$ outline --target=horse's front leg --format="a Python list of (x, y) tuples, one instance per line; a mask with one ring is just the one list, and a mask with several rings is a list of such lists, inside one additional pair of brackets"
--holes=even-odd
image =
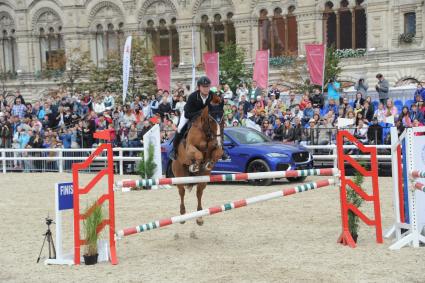
[[(182, 215), (186, 213), (186, 211), (184, 201), (185, 193), (185, 189), (184, 185), (177, 185), (179, 192), (181, 202), (180, 203), (180, 214)], [(181, 222), (181, 224), (183, 224), (186, 222)]]
[[(188, 151), (187, 149), (188, 154), (188, 158), (190, 161), (189, 167), (189, 171), (193, 173), (198, 173), (201, 168), (201, 163), (203, 162), (204, 158), (204, 156), (202, 152), (201, 151), (203, 147), (203, 143), (202, 141), (200, 145), (199, 144), (199, 149), (193, 145), (192, 144), (188, 145)], [(204, 146), (205, 148), (206, 146), (206, 145)]]
[(205, 165), (205, 170), (210, 171), (212, 170), (218, 160), (222, 157), (223, 153), (223, 149), (220, 147), (221, 148), (216, 148), (212, 150), (207, 158), (207, 161)]
[[(197, 197), (197, 211), (199, 211), (203, 209), (202, 206), (202, 200), (203, 190), (205, 189), (206, 185), (206, 183), (201, 183), (197, 185), (197, 193), (196, 191)], [(204, 221), (202, 217), (200, 217), (196, 219), (196, 223), (200, 226), (204, 224)]]

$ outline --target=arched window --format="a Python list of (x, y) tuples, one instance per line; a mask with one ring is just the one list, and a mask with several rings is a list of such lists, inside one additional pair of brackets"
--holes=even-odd
[(62, 29), (61, 25), (56, 29), (53, 27), (49, 27), (47, 31), (43, 28), (40, 28), (39, 38), (40, 56), (41, 68), (49, 70), (65, 70), (66, 61), (65, 54), (63, 38), (61, 34)]
[(98, 24), (96, 28), (96, 33), (95, 37), (96, 37), (95, 41), (96, 45), (96, 65), (99, 66), (101, 65), (103, 58), (104, 60), (105, 55), (103, 51), (104, 51), (104, 45), (105, 45), (103, 28), (101, 24)]
[(328, 46), (333, 46), (338, 49), (347, 49), (366, 48), (366, 14), (364, 9), (361, 5), (364, 0), (356, 0), (356, 6), (352, 9), (350, 9), (348, 0), (342, 0), (340, 3), (340, 7), (335, 13), (334, 4), (330, 1), (326, 2), (323, 15), (324, 29), (324, 35)]
[(231, 43), (235, 43), (236, 39), (236, 34), (234, 25), (232, 19), (233, 13), (229, 12), (226, 17), (226, 19), (223, 19), (222, 15), (218, 13), (214, 15), (211, 21), (207, 15), (203, 15), (201, 18), (200, 28), (201, 46), (201, 54), (207, 52), (221, 52), (224, 46)]
[(278, 7), (273, 10), (273, 15), (269, 18), (267, 9), (263, 9), (260, 11), (258, 23), (259, 27), (259, 49), (262, 50), (270, 49), (271, 57), (275, 57), (285, 55), (296, 55), (298, 51), (297, 20), (294, 14), (295, 7), (290, 5), (286, 15), (283, 15), (282, 9)]
[(101, 66), (103, 61), (107, 58), (108, 54), (117, 52), (116, 53), (122, 56), (122, 51), (124, 42), (123, 23), (119, 23), (117, 29), (112, 23), (106, 24), (106, 32), (102, 24), (98, 24), (96, 27), (95, 38), (95, 44), (96, 56), (95, 58), (97, 66)]
[(7, 30), (3, 30), (1, 41), (1, 50), (2, 58), (1, 56), (2, 61), (1, 70), (4, 72), (10, 72), (14, 73), (16, 70), (16, 63), (17, 57), (16, 59), (17, 53), (16, 46), (15, 31), (16, 30), (12, 29), (9, 34)]
[(167, 56), (171, 56), (172, 60), (173, 66), (177, 67), (179, 64), (179, 41), (178, 32), (176, 28), (176, 18), (172, 18), (171, 22), (167, 23), (166, 19), (159, 19), (158, 23), (159, 24), (155, 26), (154, 20), (148, 20), (146, 30), (145, 28), (148, 49), (151, 51), (152, 55)]

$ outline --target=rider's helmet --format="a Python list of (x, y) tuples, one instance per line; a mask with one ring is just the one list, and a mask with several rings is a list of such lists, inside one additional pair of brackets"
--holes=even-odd
[(203, 86), (210, 86), (211, 82), (209, 78), (207, 76), (203, 76), (199, 78), (197, 82), (197, 85), (198, 87), (202, 85)]

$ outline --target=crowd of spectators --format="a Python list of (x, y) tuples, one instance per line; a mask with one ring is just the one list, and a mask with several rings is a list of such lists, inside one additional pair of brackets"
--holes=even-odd
[[(317, 88), (310, 92), (299, 93), (281, 88), (275, 83), (268, 89), (260, 89), (254, 80), (250, 86), (242, 82), (234, 91), (227, 85), (220, 86), (217, 90), (221, 93), (224, 103), (224, 119), (225, 127), (247, 126), (256, 128), (273, 140), (284, 143), (317, 144), (323, 145), (334, 142), (337, 125), (344, 121), (344, 125), (358, 138), (365, 143), (384, 143), (382, 132), (383, 123), (395, 123), (399, 128), (416, 126), (424, 124), (425, 103), (425, 89), (419, 84), (410, 107), (405, 107), (400, 111), (388, 97), (389, 85), (382, 75), (378, 74), (376, 88), (379, 95), (379, 102), (374, 102), (368, 94), (368, 86), (362, 78), (354, 85), (357, 92), (354, 101), (349, 101), (342, 91), (338, 81), (330, 80), (327, 85), (328, 92), (326, 96)], [(170, 138), (174, 134), (182, 110), (189, 92), (189, 88), (178, 82), (171, 92), (158, 90), (156, 94), (148, 94), (136, 95), (131, 101), (124, 104), (117, 103), (119, 94), (109, 92), (95, 93), (87, 91), (74, 93), (61, 89), (51, 93), (45, 100), (28, 103), (18, 92), (14, 101), (8, 103), (4, 96), (0, 95), (0, 148), (89, 148), (95, 146), (99, 141), (93, 139), (93, 133), (98, 130), (110, 129), (113, 133), (113, 142), (116, 147), (143, 147), (143, 135), (155, 124), (160, 124), (162, 140)]]

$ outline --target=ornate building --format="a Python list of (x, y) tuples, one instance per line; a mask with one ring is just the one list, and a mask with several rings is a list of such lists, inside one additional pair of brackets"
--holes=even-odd
[[(286, 56), (297, 56), (303, 60), (305, 43), (324, 42), (339, 49), (367, 49), (363, 57), (343, 59), (343, 80), (353, 81), (362, 76), (373, 82), (376, 72), (383, 72), (393, 86), (405, 80), (425, 81), (424, 2), (416, 0), (341, 0), (328, 1), (322, 0), (283, 0), (279, 1), (245, 0), (57, 0), (0, 0), (0, 26), (1, 30), (0, 69), (8, 75), (7, 87), (20, 87), (23, 92), (36, 96), (41, 91), (51, 86), (53, 82), (37, 79), (37, 73), (44, 69), (66, 70), (65, 55), (75, 48), (89, 51), (93, 62), (100, 66), (108, 52), (122, 50), (126, 36), (131, 34), (145, 38), (146, 45), (153, 54), (172, 56), (174, 79), (189, 81), (192, 52), (192, 36), (195, 43), (195, 56), (197, 64), (201, 63), (202, 53), (208, 51), (220, 51), (226, 43), (235, 42), (246, 50), (247, 63), (251, 63), (257, 49), (270, 49), (271, 57)], [(279, 79), (279, 71), (274, 71), (271, 79)]]

